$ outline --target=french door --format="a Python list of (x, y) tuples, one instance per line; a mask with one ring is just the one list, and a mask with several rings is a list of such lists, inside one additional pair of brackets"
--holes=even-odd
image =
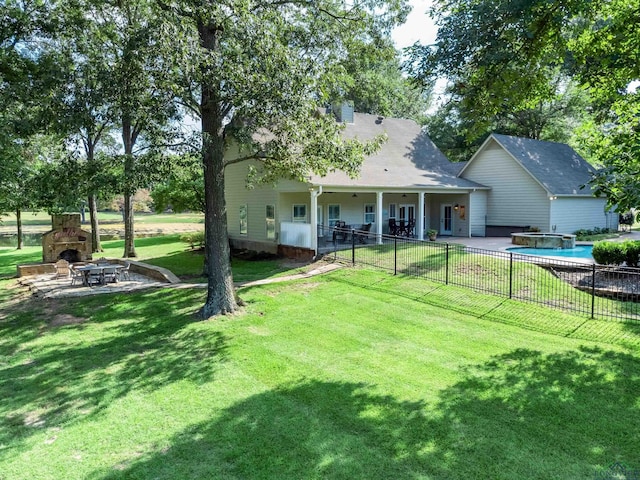
[(452, 225), (453, 215), (453, 209), (451, 204), (442, 204), (440, 208), (440, 235), (451, 235), (453, 227)]

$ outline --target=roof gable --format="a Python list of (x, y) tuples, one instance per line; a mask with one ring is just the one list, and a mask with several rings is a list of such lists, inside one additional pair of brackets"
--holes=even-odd
[(465, 188), (485, 188), (473, 182), (457, 176), (460, 166), (449, 161), (417, 123), (411, 120), (394, 118), (384, 118), (368, 114), (354, 113), (354, 123), (346, 124), (343, 135), (347, 138), (357, 138), (363, 141), (369, 140), (380, 134), (387, 134), (387, 140), (375, 154), (366, 158), (362, 165), (358, 178), (350, 179), (344, 172), (334, 171), (323, 177), (313, 176), (311, 182), (328, 186), (395, 187), (421, 188), (436, 187)]
[[(568, 145), (560, 143), (543, 141), (497, 134), (492, 134), (483, 144), (467, 164), (472, 164), (493, 140), (500, 146), (517, 162), (544, 188), (552, 195), (594, 195), (589, 183), (595, 169), (590, 165)], [(460, 171), (459, 175), (463, 176), (467, 165)]]

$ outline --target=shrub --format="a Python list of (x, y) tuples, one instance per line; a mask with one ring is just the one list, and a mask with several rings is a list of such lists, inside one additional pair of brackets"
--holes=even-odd
[(197, 248), (203, 248), (205, 243), (205, 238), (204, 231), (197, 232), (191, 232), (180, 235), (180, 241), (184, 242), (189, 244), (191, 249)]
[(625, 252), (625, 261), (627, 266), (632, 267), (637, 267), (640, 262), (640, 241), (627, 240), (622, 244), (624, 248)]
[(630, 267), (637, 267), (640, 263), (640, 241), (628, 240), (622, 243), (604, 242), (598, 242), (594, 244), (592, 254), (595, 260), (598, 264), (615, 265), (620, 265), (624, 263)]
[(592, 256), (598, 264), (609, 265), (621, 265), (625, 260), (625, 251), (622, 244), (610, 242), (597, 242), (593, 245)]

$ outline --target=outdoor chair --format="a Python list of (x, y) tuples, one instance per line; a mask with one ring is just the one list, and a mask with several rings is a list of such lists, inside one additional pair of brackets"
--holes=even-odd
[(116, 267), (106, 267), (102, 269), (102, 283), (115, 283), (119, 281), (118, 268)]
[(57, 278), (67, 278), (70, 276), (70, 272), (69, 263), (67, 260), (61, 259), (55, 263), (56, 277)]
[(76, 269), (74, 265), (71, 265), (70, 268), (71, 280), (71, 284), (72, 286), (78, 284), (76, 283), (83, 284), (84, 282), (84, 273), (81, 271)]
[(388, 220), (389, 230), (389, 235), (396, 236), (398, 235), (399, 231), (399, 227), (396, 221), (397, 220), (392, 218)]
[(130, 268), (131, 264), (127, 261), (122, 269), (119, 270), (120, 279), (129, 280), (130, 280)]
[(404, 235), (407, 237), (412, 237), (414, 233), (415, 225), (415, 221), (414, 219), (410, 219), (407, 224), (404, 230)]
[(367, 224), (363, 224), (357, 232), (356, 230), (356, 237), (360, 243), (364, 244), (365, 243), (372, 226), (372, 222)]
[(89, 286), (93, 286), (95, 284), (99, 285), (104, 283), (103, 282), (103, 274), (102, 269), (98, 268), (91, 268), (87, 273), (87, 282)]
[(342, 221), (337, 221), (334, 227), (333, 234), (333, 241), (334, 243), (339, 239), (344, 242), (348, 240), (349, 230), (346, 225), (346, 222)]
[(97, 265), (108, 264), (110, 263), (109, 260), (104, 257), (102, 257), (95, 261)]

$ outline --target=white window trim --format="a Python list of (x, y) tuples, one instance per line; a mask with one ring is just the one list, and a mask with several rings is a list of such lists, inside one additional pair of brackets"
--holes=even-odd
[[(342, 210), (341, 208), (341, 204), (337, 204), (335, 203), (333, 204), (328, 204), (327, 207), (327, 222), (328, 226), (334, 226), (337, 221), (341, 220), (341, 214)], [(338, 218), (333, 218), (330, 216), (331, 212), (331, 207), (337, 207), (338, 209), (338, 214), (339, 212)]]
[[(295, 223), (308, 223), (308, 208), (307, 204), (293, 204), (292, 207), (292, 222)], [(295, 214), (296, 207), (304, 207), (304, 214), (305, 212), (304, 218), (300, 217), (296, 217)]]
[[(239, 231), (240, 235), (248, 235), (248, 208), (247, 204), (242, 204), (244, 205), (240, 205), (239, 216)], [(242, 211), (244, 208), (244, 232), (243, 230), (243, 226)]]
[[(370, 223), (374, 224), (375, 223), (376, 215), (376, 204), (374, 203), (366, 203), (363, 208), (364, 210), (364, 216), (363, 214), (364, 222), (362, 223), (366, 224)], [(373, 218), (370, 220), (367, 219), (367, 215), (373, 215)], [(371, 212), (367, 212), (367, 207), (371, 207)]]

